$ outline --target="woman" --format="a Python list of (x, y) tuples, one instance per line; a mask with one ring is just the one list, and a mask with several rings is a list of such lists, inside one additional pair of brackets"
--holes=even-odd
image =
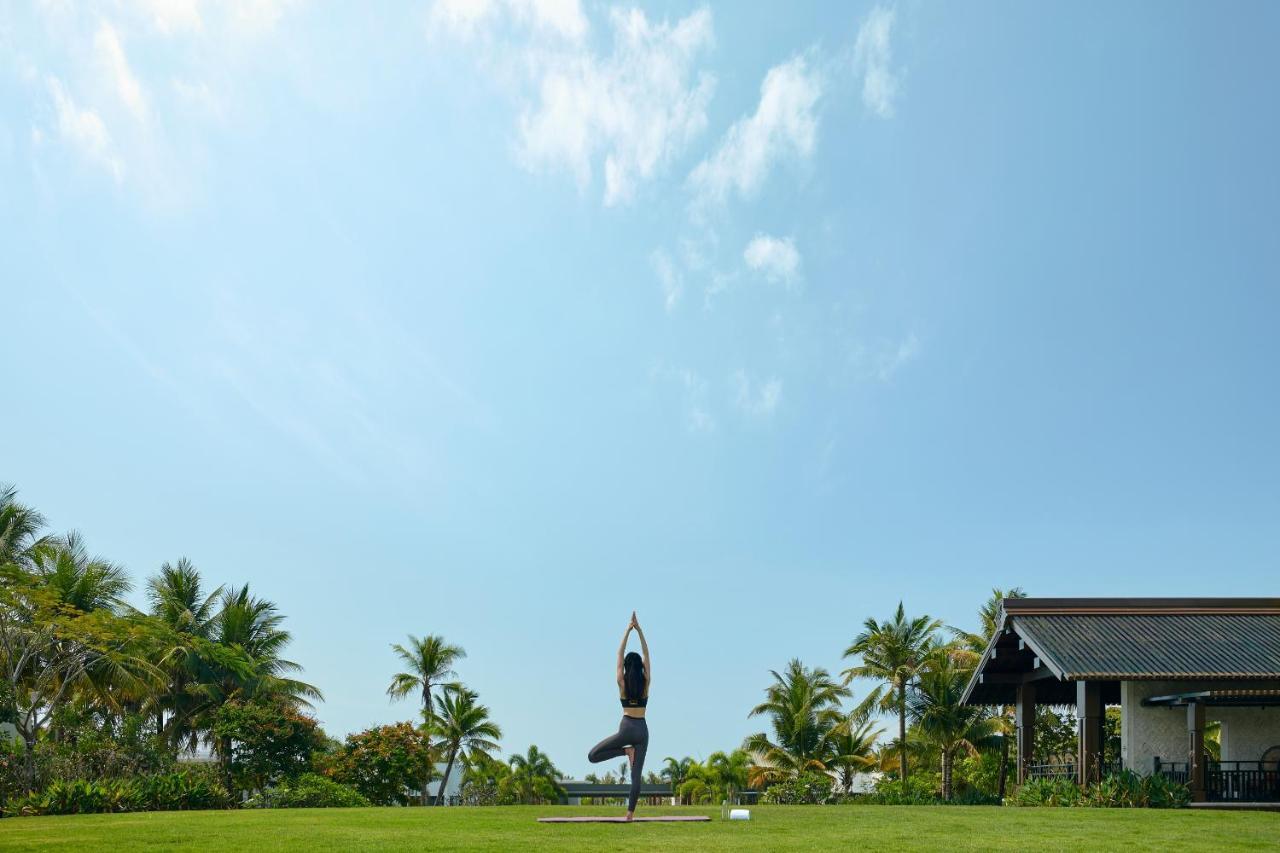
[[(623, 715), (618, 732), (597, 744), (588, 754), (589, 762), (598, 763), (626, 755), (631, 765), (631, 782), (626, 820), (633, 820), (642, 780), (643, 766), (648, 744), (648, 731), (645, 717), (651, 672), (649, 650), (634, 610), (618, 651), (616, 680), (619, 689)], [(644, 658), (634, 652), (626, 653), (627, 640), (632, 630), (638, 634)]]

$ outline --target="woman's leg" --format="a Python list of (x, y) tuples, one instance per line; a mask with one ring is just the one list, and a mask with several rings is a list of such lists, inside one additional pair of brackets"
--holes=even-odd
[(628, 801), (628, 813), (633, 813), (636, 807), (643, 778), (643, 770), (645, 757), (647, 752), (648, 738), (647, 724), (641, 719), (636, 721), (627, 729), (627, 736), (634, 751), (634, 756), (631, 768), (631, 784)]
[(618, 732), (604, 739), (589, 751), (588, 760), (592, 763), (599, 763), (620, 757), (625, 754), (624, 749), (630, 743), (621, 726)]
[(634, 759), (631, 769), (631, 784), (628, 802), (628, 812), (634, 812), (637, 804), (643, 778), (643, 769), (647, 748), (647, 740), (634, 745)]

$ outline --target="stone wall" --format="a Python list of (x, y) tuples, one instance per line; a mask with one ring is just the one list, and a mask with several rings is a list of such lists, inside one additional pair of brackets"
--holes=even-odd
[(1261, 708), (1208, 708), (1207, 712), (1211, 719), (1218, 719), (1222, 722), (1221, 741), (1221, 760), (1226, 761), (1257, 761), (1266, 750), (1274, 746), (1280, 746), (1280, 708), (1276, 707)]
[[(1124, 767), (1146, 774), (1152, 772), (1156, 756), (1166, 762), (1186, 763), (1188, 759), (1189, 743), (1186, 708), (1143, 707), (1141, 702), (1146, 697), (1218, 689), (1277, 689), (1280, 684), (1268, 683), (1130, 681), (1121, 683), (1121, 750)], [(1211, 708), (1206, 708), (1206, 720), (1223, 722), (1222, 760), (1256, 761), (1266, 748), (1280, 743), (1280, 708)]]

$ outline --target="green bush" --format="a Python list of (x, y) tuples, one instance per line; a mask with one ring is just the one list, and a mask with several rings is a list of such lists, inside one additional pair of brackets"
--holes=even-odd
[(192, 767), (170, 772), (138, 777), (132, 781), (133, 791), (130, 811), (157, 811), (222, 809), (230, 807), (231, 799), (215, 768), (211, 767)]
[(813, 773), (804, 773), (791, 780), (768, 786), (762, 797), (762, 802), (772, 804), (826, 804), (834, 801), (832, 796), (833, 780), (826, 775)]
[(1190, 793), (1187, 786), (1173, 781), (1162, 775), (1142, 776), (1126, 769), (1120, 773), (1104, 777), (1100, 782), (1081, 788), (1071, 779), (1037, 779), (1029, 781), (1016, 790), (1010, 801), (1011, 806), (1073, 806), (1115, 808), (1182, 808), (1190, 802)]
[(244, 804), (246, 808), (338, 808), (367, 807), (371, 805), (370, 801), (356, 790), (317, 774), (308, 773), (299, 775), (296, 779), (282, 783), (252, 798)]
[(16, 799), (6, 810), (7, 814), (27, 816), (108, 813), (168, 810), (214, 809), (230, 807), (230, 799), (225, 789), (210, 771), (191, 769), (127, 779), (112, 779), (96, 781), (80, 779), (53, 781), (41, 792)]

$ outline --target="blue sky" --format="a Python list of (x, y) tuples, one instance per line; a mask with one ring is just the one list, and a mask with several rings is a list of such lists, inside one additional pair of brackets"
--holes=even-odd
[(396, 665), (387, 647), (407, 634), (442, 633), (469, 651), (460, 676), (482, 693), (515, 751), (537, 742), (567, 771), (584, 773), (586, 749), (616, 725), (612, 651), (633, 607), (653, 639), (652, 753), (704, 756), (760, 728), (745, 713), (789, 657), (840, 670), (840, 654), (866, 616), (886, 617), (898, 602), (965, 627), (993, 584), (1045, 595), (1275, 595), (1280, 535), (1280, 177), (1275, 4), (847, 4), (614, 6), (595, 2), (423, 2), (380, 7), (377, 18), (297, 1), (0, 5), (0, 354), (7, 368), (0, 480), (140, 577), (185, 554), (214, 582), (249, 583), (288, 613), (295, 657), (327, 695), (317, 714), (334, 735), (413, 715), (383, 695)]

